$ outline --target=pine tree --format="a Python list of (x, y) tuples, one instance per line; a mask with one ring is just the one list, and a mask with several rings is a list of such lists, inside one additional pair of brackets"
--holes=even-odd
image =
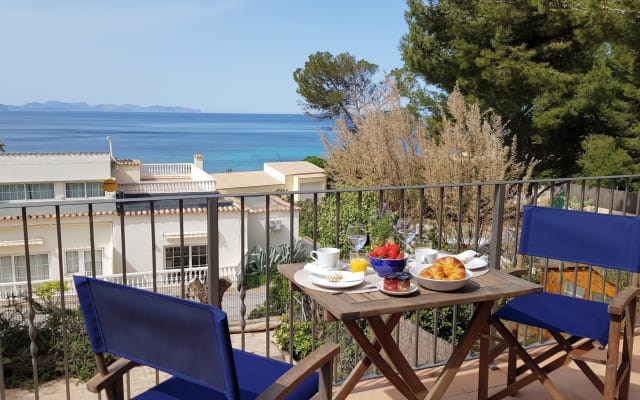
[(541, 160), (536, 175), (569, 175), (581, 172), (578, 160), (588, 156), (581, 143), (592, 135), (600, 134), (615, 138), (618, 150), (631, 158), (636, 169), (640, 158), (640, 2), (630, 0), (586, 1), (521, 0), (509, 1), (483, 0), (448, 0), (430, 1), (408, 0), (409, 9), (406, 16), (410, 31), (403, 37), (401, 48), (406, 69), (423, 78), (425, 83), (449, 94), (457, 84), (463, 94), (485, 109), (492, 109), (505, 119), (507, 137), (517, 137), (521, 158), (532, 157)]

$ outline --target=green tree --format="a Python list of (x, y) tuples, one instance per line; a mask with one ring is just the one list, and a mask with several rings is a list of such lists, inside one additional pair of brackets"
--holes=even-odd
[(622, 175), (636, 172), (638, 168), (626, 151), (622, 150), (616, 142), (616, 139), (610, 136), (596, 134), (587, 138), (582, 144), (584, 152), (578, 162), (586, 176), (599, 176)]
[(304, 158), (303, 161), (306, 161), (311, 163), (321, 168), (325, 168), (325, 159), (322, 158), (317, 156), (316, 156), (311, 155)]
[(362, 104), (371, 98), (376, 98), (378, 94), (378, 83), (374, 81), (374, 77), (378, 70), (378, 66), (363, 60), (358, 60), (352, 55), (348, 53), (341, 53), (335, 56), (328, 52), (317, 52), (309, 56), (303, 68), (299, 68), (294, 71), (293, 77), (298, 85), (297, 91), (304, 99), (303, 106), (306, 114), (317, 119), (326, 119), (340, 117), (344, 117), (353, 129), (356, 115), (360, 114)]
[(518, 137), (520, 158), (533, 157), (541, 161), (537, 169), (538, 175), (568, 175), (579, 172), (583, 140), (593, 134), (602, 134), (616, 138), (619, 151), (628, 154), (637, 164), (640, 160), (640, 76), (638, 72), (640, 52), (640, 3), (623, 0), (604, 2), (600, 1), (518, 0), (509, 2), (489, 0), (446, 0), (432, 1), (408, 0), (407, 22), (410, 30), (402, 39), (401, 48), (406, 70), (417, 75), (438, 91), (451, 92), (456, 85), (483, 109), (492, 109), (505, 119), (507, 138)]

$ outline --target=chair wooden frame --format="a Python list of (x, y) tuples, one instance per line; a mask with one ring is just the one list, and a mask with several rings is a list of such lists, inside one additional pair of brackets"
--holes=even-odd
[[(256, 400), (280, 400), (285, 398), (294, 387), (314, 372), (318, 371), (320, 377), (319, 381), (318, 398), (324, 400), (332, 400), (333, 373), (332, 360), (338, 354), (340, 349), (338, 345), (328, 341), (322, 346), (303, 359), (266, 389)], [(124, 392), (124, 375), (133, 368), (142, 365), (126, 359), (120, 358), (110, 365), (106, 366), (103, 354), (95, 354), (99, 372), (86, 382), (87, 390), (93, 393), (97, 393), (104, 390), (108, 400), (122, 400), (126, 399)]]

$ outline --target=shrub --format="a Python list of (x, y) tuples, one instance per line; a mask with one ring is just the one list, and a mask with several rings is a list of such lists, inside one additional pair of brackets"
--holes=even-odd
[[(290, 251), (289, 245), (285, 244), (268, 249), (270, 253), (269, 258), (270, 265), (269, 270), (270, 275), (269, 290), (269, 300), (268, 309), (269, 315), (282, 315), (287, 311), (290, 292), (288, 282), (277, 270), (277, 265), (290, 262), (303, 262), (307, 257), (307, 250), (303, 241), (297, 241), (294, 245), (293, 252)], [(266, 250), (259, 246), (255, 246), (250, 252), (246, 263), (247, 269), (247, 273), (245, 277), (245, 286), (248, 282), (247, 277), (260, 285), (266, 283)], [(263, 303), (252, 310), (249, 314), (248, 318), (258, 318), (266, 316), (267, 312), (267, 304)]]
[[(70, 308), (63, 311), (59, 304), (59, 282), (48, 282), (34, 287), (33, 292), (37, 294), (38, 301), (33, 300), (33, 308), (36, 313), (34, 325), (36, 329), (35, 343), (37, 348), (36, 359), (38, 370), (38, 379), (42, 382), (58, 378), (65, 375), (64, 360), (64, 341), (63, 330), (66, 326), (68, 371), (69, 375), (85, 381), (96, 373), (95, 360), (89, 342), (81, 312), (77, 309)], [(2, 348), (4, 376), (6, 388), (29, 388), (33, 386), (33, 370), (30, 349), (31, 341), (29, 336), (28, 301), (23, 298), (15, 298), (0, 312), (0, 341)], [(114, 357), (107, 357), (107, 362), (113, 361)]]
[[(336, 229), (338, 229), (338, 236), (340, 240), (338, 246), (341, 250), (341, 255), (346, 258), (351, 248), (346, 241), (346, 229), (349, 224), (359, 222), (366, 224), (369, 235), (367, 246), (374, 246), (382, 243), (391, 236), (394, 214), (379, 209), (377, 193), (363, 191), (361, 197), (361, 204), (358, 203), (358, 194), (353, 192), (340, 193), (340, 225), (336, 227), (336, 195), (328, 195), (321, 199), (318, 204), (317, 239), (318, 247), (336, 247)], [(307, 237), (313, 237), (313, 205), (309, 200), (298, 204), (300, 208), (300, 234)]]
[[(312, 323), (309, 321), (293, 321), (293, 353), (292, 355), (295, 360), (301, 360), (311, 353), (312, 349)], [(274, 332), (274, 337), (282, 350), (288, 351), (290, 346), (289, 322), (285, 322), (277, 327)], [(321, 339), (317, 338), (314, 346), (321, 346), (323, 342)]]

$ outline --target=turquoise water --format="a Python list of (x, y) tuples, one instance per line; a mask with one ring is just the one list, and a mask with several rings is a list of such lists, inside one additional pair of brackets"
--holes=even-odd
[(319, 133), (330, 131), (332, 124), (326, 121), (320, 122), (303, 115), (285, 114), (222, 114), (200, 113), (135, 113), (79, 112), (0, 112), (0, 143), (4, 143), (6, 152), (109, 152), (109, 146), (106, 137), (111, 135), (114, 156), (119, 159), (137, 159), (144, 163), (169, 162), (191, 162), (195, 153), (203, 154), (205, 171), (210, 172), (261, 170), (264, 162), (300, 160), (309, 155), (325, 156)]

